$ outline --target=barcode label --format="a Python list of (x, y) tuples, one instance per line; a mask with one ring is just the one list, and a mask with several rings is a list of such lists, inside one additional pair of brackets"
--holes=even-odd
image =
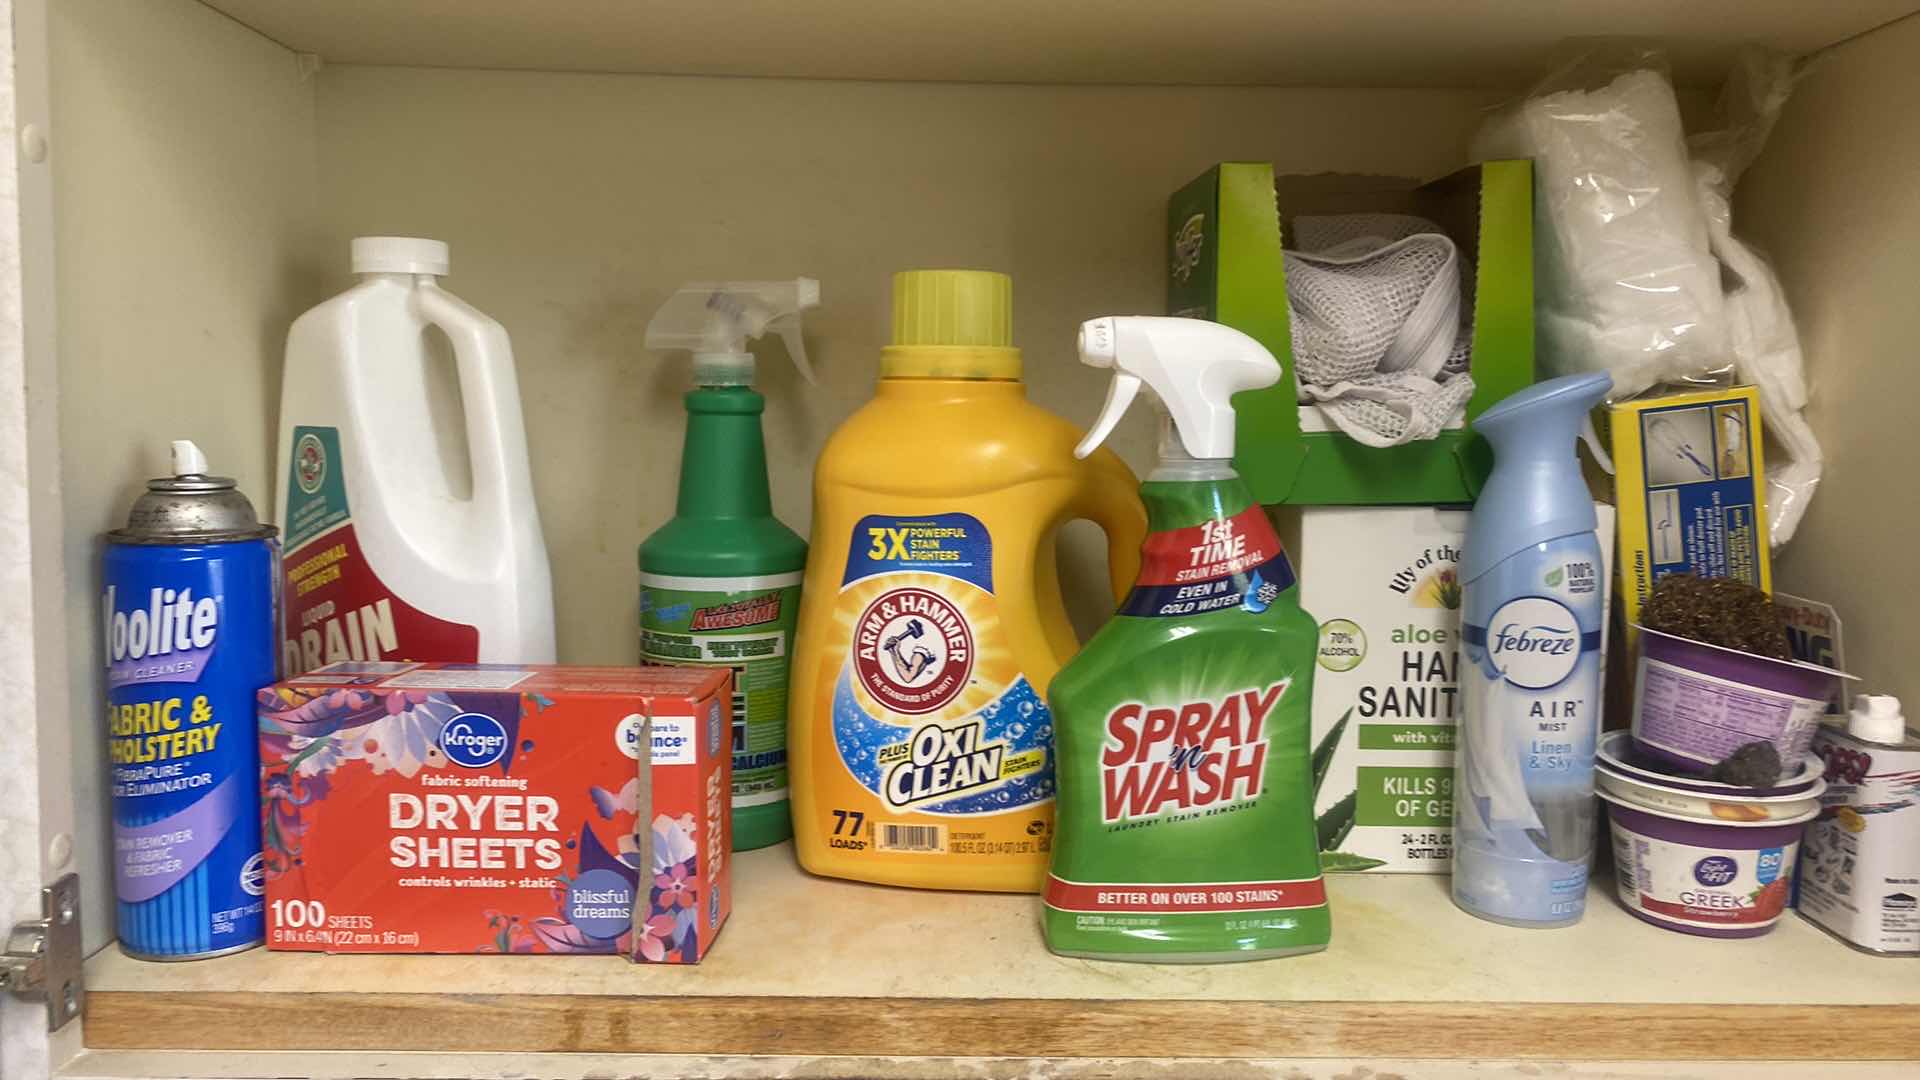
[(875, 825), (875, 850), (885, 851), (944, 853), (946, 849), (945, 827), (940, 825), (910, 825), (882, 822)]

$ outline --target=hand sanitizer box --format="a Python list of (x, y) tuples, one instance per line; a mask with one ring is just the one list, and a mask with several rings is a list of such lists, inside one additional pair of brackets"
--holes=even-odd
[[(1455, 734), (1461, 707), (1458, 644), (1462, 584), (1457, 571), (1471, 514), (1465, 507), (1314, 507), (1297, 511), (1301, 591), (1301, 605), (1317, 619), (1320, 628), (1312, 710), (1315, 804), (1323, 870), (1447, 873), (1451, 867)], [(1614, 519), (1612, 506), (1599, 505), (1601, 547), (1610, 564)]]

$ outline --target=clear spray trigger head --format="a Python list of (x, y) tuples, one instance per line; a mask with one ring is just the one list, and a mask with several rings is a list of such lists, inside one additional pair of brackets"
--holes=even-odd
[(694, 384), (707, 387), (750, 386), (754, 380), (754, 359), (746, 343), (771, 331), (781, 338), (800, 373), (810, 385), (815, 382), (801, 333), (801, 313), (819, 304), (819, 281), (805, 277), (784, 281), (749, 281), (688, 284), (669, 297), (649, 323), (644, 344), (651, 350), (686, 350), (694, 356)]
[(1234, 393), (1271, 386), (1280, 379), (1281, 366), (1266, 348), (1244, 333), (1216, 323), (1196, 319), (1143, 316), (1110, 316), (1083, 322), (1079, 336), (1079, 357), (1088, 366), (1113, 369), (1114, 375), (1103, 410), (1075, 453), (1084, 458), (1106, 440), (1144, 385), (1161, 404), (1186, 454), (1196, 459), (1218, 460), (1232, 458), (1235, 438)]

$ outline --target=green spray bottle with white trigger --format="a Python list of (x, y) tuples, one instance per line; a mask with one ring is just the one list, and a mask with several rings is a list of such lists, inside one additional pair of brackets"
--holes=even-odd
[(739, 851), (768, 846), (790, 837), (786, 729), (789, 659), (807, 550), (806, 541), (773, 516), (761, 419), (766, 399), (752, 388), (755, 364), (746, 342), (769, 332), (778, 334), (807, 383), (814, 383), (801, 336), (800, 314), (819, 303), (818, 281), (802, 278), (785, 281), (688, 284), (663, 303), (646, 330), (647, 348), (692, 352), (695, 387), (684, 396), (687, 417), (675, 516), (645, 540), (638, 551), (641, 580), (641, 658), (646, 663), (727, 666), (734, 670), (732, 714), (732, 847)]
[(1232, 466), (1235, 392), (1270, 386), (1283, 374), (1273, 355), (1246, 334), (1214, 323), (1182, 318), (1110, 317), (1083, 323), (1078, 347), (1083, 362), (1115, 373), (1102, 415), (1075, 453), (1086, 457), (1105, 439), (1142, 388), (1162, 404), (1159, 462), (1140, 490), (1150, 518), (1139, 575), (1117, 613), (1055, 677), (1048, 693), (1056, 724), (1057, 829), (1044, 896), (1043, 930), (1050, 949), (1065, 955), (1117, 960), (1211, 962), (1292, 955), (1325, 949), (1331, 932), (1312, 811), (1309, 705), (1318, 634), (1316, 622), (1299, 607), (1295, 573), (1266, 514)]

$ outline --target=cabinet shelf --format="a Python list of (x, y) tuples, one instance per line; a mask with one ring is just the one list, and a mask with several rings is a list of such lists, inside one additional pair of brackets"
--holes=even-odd
[(1060, 4), (991, 0), (939, 5), (860, 0), (788, 5), (682, 0), (636, 4), (623, 0), (465, 0), (456, 6), (433, 0), (205, 0), (213, 7), (287, 47), (336, 63), (508, 69), (917, 81), (1312, 86), (1511, 86), (1537, 76), (1545, 52), (1565, 38), (1628, 35), (1666, 41), (1683, 80), (1717, 82), (1735, 49), (1751, 41), (1802, 54), (1845, 40), (1915, 11), (1913, 0), (1854, 0), (1839, 4), (1808, 4), (1798, 0), (1596, 0), (1579, 4), (1515, 4), (1507, 0), (1392, 0), (1357, 4), (1344, 0), (1193, 0), (1175, 6), (1115, 0)]
[(616, 957), (360, 956), (251, 952), (197, 963), (147, 964), (107, 949), (89, 961), (85, 1040), (94, 1050), (366, 1050), (828, 1055), (1084, 1056), (1608, 1058), (1799, 1059), (1843, 1029), (1849, 1059), (1910, 1057), (1913, 1008), (1920, 1000), (1915, 961), (1862, 956), (1790, 915), (1770, 937), (1716, 942), (1674, 934), (1633, 921), (1597, 885), (1586, 920), (1565, 931), (1519, 931), (1475, 920), (1450, 906), (1443, 877), (1332, 877), (1336, 943), (1321, 955), (1278, 961), (1185, 967), (1101, 963), (1053, 957), (1040, 941), (1033, 897), (916, 892), (809, 878), (784, 846), (736, 858), (737, 909), (706, 962), (696, 967), (638, 967)]

